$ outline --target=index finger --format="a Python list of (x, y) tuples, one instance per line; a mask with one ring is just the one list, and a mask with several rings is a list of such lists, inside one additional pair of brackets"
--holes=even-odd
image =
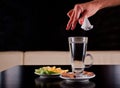
[(73, 12), (73, 8), (72, 10), (70, 10), (67, 14), (69, 18), (70, 18)]
[(69, 30), (72, 26), (73, 19), (74, 15), (74, 11), (72, 11), (70, 18), (67, 25), (66, 30)]
[(76, 26), (79, 19), (80, 15), (82, 11), (79, 5), (76, 5), (74, 9), (74, 14), (73, 18), (72, 25), (71, 29), (75, 29)]

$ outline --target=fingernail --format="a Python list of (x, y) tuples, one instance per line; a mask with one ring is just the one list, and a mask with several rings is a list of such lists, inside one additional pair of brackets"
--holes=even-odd
[(71, 30), (74, 30), (74, 27), (71, 27)]
[(80, 24), (83, 24), (83, 20), (82, 21), (81, 19)]
[(66, 26), (66, 30), (69, 30), (68, 26), (67, 28)]

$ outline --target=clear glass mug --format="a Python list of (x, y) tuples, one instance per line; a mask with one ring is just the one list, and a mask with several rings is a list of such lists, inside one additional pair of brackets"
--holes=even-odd
[[(70, 52), (71, 58), (72, 72), (74, 72), (78, 75), (79, 75), (83, 72), (85, 68), (88, 68), (92, 66), (93, 64), (93, 56), (90, 54), (88, 54), (86, 53), (87, 49), (88, 37), (68, 37), (69, 46), (69, 50)], [(85, 65), (85, 60), (89, 58), (85, 58), (88, 57), (89, 57), (90, 61), (89, 59), (89, 64)]]

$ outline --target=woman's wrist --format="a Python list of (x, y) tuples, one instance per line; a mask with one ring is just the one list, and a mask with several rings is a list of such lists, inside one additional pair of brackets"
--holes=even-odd
[(95, 5), (93, 6), (99, 10), (103, 8), (104, 8), (103, 5), (104, 4), (100, 1), (104, 1), (102, 0), (95, 0), (91, 1), (92, 5)]
[(97, 4), (100, 10), (101, 9), (108, 7), (112, 7), (115, 6), (120, 5), (120, 0), (93, 0), (93, 2)]
[(107, 7), (106, 4), (106, 0), (93, 0), (92, 2), (97, 5), (95, 6), (99, 8), (97, 9), (102, 9), (106, 7)]

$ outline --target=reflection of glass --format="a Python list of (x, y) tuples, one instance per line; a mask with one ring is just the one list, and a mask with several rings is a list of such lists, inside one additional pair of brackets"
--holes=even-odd
[(95, 88), (95, 83), (90, 81), (84, 82), (68, 82), (64, 80), (64, 82), (63, 80), (60, 84), (61, 88)]
[(61, 80), (60, 79), (56, 79), (48, 78), (49, 79), (36, 78), (35, 81), (36, 87), (34, 88), (60, 88), (60, 85), (59, 84)]

